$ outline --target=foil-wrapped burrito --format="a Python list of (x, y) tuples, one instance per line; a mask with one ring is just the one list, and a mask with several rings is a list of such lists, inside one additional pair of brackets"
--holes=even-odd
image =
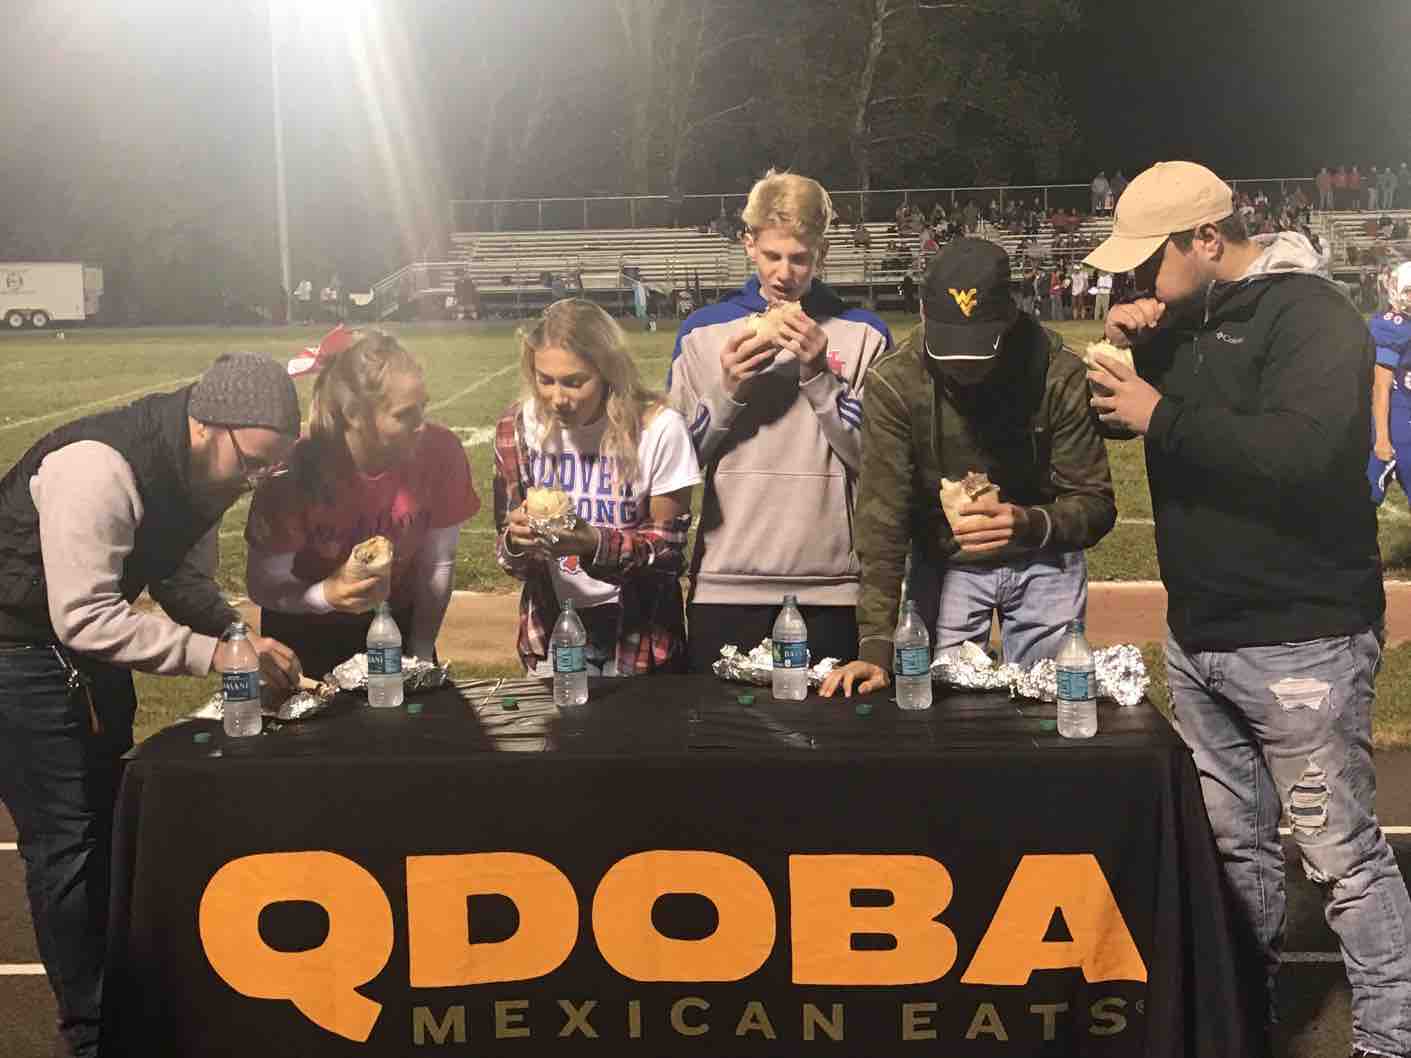
[[(305, 720), (324, 710), (338, 693), (366, 689), (368, 670), (366, 654), (360, 653), (337, 666), (324, 681), (316, 682), (304, 676), (295, 694), (279, 700), (269, 688), (262, 688), (262, 712), (264, 716), (283, 721)], [(449, 662), (441, 665), (411, 656), (403, 656), (403, 677), (405, 689), (410, 692), (437, 688), (446, 683), (449, 677)], [(223, 698), (218, 690), (201, 707), (191, 714), (191, 718), (223, 720)]]
[[(438, 665), (434, 661), (420, 659), (411, 655), (404, 655), (402, 659), (403, 682), (405, 690), (414, 691), (438, 688), (448, 680), (449, 663)], [(327, 679), (339, 689), (345, 691), (353, 691), (365, 689), (368, 683), (368, 665), (366, 653), (359, 653), (334, 668)]]
[[(262, 715), (282, 721), (292, 721), (306, 719), (324, 710), (338, 692), (338, 686), (325, 682), (316, 682), (304, 676), (300, 682), (300, 687), (291, 695), (284, 696), (267, 687), (262, 687)], [(201, 707), (190, 715), (193, 719), (223, 720), (223, 699), (221, 691), (216, 691)]]
[(988, 691), (1009, 690), (1020, 674), (1018, 667), (1013, 665), (997, 665), (986, 651), (973, 642), (969, 641), (937, 652), (933, 658), (931, 669), (933, 682), (940, 682), (957, 688)]
[[(932, 666), (932, 679), (962, 689), (993, 691), (1006, 689), (1014, 696), (1048, 702), (1056, 701), (1056, 666), (1052, 659), (1041, 660), (1025, 670), (1011, 664), (997, 665), (983, 649), (972, 641), (936, 653)], [(1133, 645), (1120, 645), (1094, 650), (1094, 662), (1098, 696), (1125, 706), (1135, 705), (1146, 695), (1150, 682), (1140, 650)]]
[(557, 543), (562, 534), (573, 530), (577, 524), (572, 499), (565, 491), (551, 487), (531, 487), (526, 491), (525, 510), (531, 529), (540, 537), (551, 543)]
[[(722, 646), (720, 659), (713, 663), (713, 671), (720, 678), (727, 681), (745, 683), (757, 686), (769, 686), (772, 680), (773, 660), (773, 645), (771, 639), (767, 638), (747, 653), (732, 645)], [(808, 668), (808, 682), (811, 687), (819, 687), (838, 664), (838, 659), (825, 658)]]
[[(1141, 701), (1149, 688), (1150, 682), (1140, 650), (1131, 644), (1096, 649), (1093, 653), (1098, 697), (1112, 700), (1123, 706), (1134, 705)], [(1010, 690), (1018, 696), (1047, 702), (1056, 700), (1056, 666), (1051, 658), (1037, 663), (1019, 676)]]

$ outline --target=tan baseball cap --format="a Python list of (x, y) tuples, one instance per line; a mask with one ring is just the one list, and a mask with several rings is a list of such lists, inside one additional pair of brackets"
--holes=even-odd
[(1131, 271), (1148, 259), (1170, 234), (1224, 219), (1234, 212), (1232, 191), (1214, 172), (1196, 163), (1180, 161), (1158, 163), (1139, 174), (1130, 183), (1117, 203), (1112, 234), (1085, 259), (1085, 263), (1107, 272), (1117, 273)]

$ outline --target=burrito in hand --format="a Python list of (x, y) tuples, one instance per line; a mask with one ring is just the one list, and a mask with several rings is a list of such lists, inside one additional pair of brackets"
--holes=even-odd
[(556, 543), (561, 533), (570, 531), (577, 525), (572, 498), (563, 490), (552, 487), (531, 487), (526, 491), (525, 510), (531, 527), (536, 534), (552, 543)]
[(978, 499), (991, 492), (998, 492), (998, 487), (990, 481), (986, 473), (971, 470), (959, 481), (943, 478), (940, 490), (940, 498), (944, 514), (953, 529), (960, 517), (959, 510), (962, 503)]
[(772, 304), (765, 312), (753, 314), (746, 318), (746, 323), (756, 338), (761, 338), (777, 344), (781, 334), (781, 325), (788, 317), (801, 309), (800, 303), (796, 301), (785, 301)]
[(368, 539), (355, 546), (347, 559), (333, 576), (349, 586), (374, 577), (381, 581), (375, 593), (375, 600), (385, 600), (390, 596), (394, 546), (388, 538), (379, 535)]
[(1099, 362), (1095, 360), (1095, 353), (1124, 364), (1128, 368), (1134, 368), (1133, 354), (1130, 348), (1119, 347), (1105, 339), (1098, 342), (1088, 344), (1083, 359), (1084, 363), (1091, 368), (1101, 366)]

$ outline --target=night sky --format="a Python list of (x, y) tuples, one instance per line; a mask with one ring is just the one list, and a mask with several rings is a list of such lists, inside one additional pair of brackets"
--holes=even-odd
[(1071, 104), (1080, 119), (1087, 167), (1125, 168), (1128, 176), (1153, 160), (1186, 157), (1204, 162), (1226, 177), (1280, 177), (1310, 174), (1319, 164), (1379, 165), (1411, 160), (1411, 1), (1393, 0), (1085, 0), (1079, 47), (1063, 49), (1063, 78)]
[[(272, 259), (274, 185), (269, 91), (268, 0), (226, 0), (213, 6), (184, 0), (4, 0), (6, 31), (0, 38), (0, 135), (6, 145), (0, 195), (0, 256), (22, 252), (85, 256), (90, 245), (122, 246), (128, 235), (103, 232), (106, 218), (167, 210), (183, 224), (204, 226), (252, 262)], [(466, 74), (480, 38), (514, 59), (515, 76), (557, 78), (566, 114), (523, 192), (566, 195), (622, 193), (617, 151), (597, 150), (595, 168), (584, 145), (613, 133), (576, 117), (579, 110), (620, 126), (627, 104), (610, 72), (616, 26), (608, 0), (275, 0), (292, 26), (283, 75), (295, 267), (340, 267), (369, 281), (421, 252), (446, 231), (445, 200), (462, 194), (479, 153), (467, 129), (479, 101)], [(1100, 168), (1132, 175), (1155, 160), (1199, 159), (1227, 178), (1310, 176), (1320, 164), (1381, 165), (1411, 160), (1411, 0), (1081, 0), (1081, 20), (1035, 58), (1058, 76), (1081, 137), (1060, 180), (1085, 183)], [(711, 151), (683, 191), (744, 192), (768, 152)], [(384, 45), (357, 64), (345, 52), (355, 10), (381, 11)], [(556, 52), (590, 59), (568, 74)], [(819, 173), (839, 190), (853, 179)], [(895, 186), (882, 175), (873, 187)]]

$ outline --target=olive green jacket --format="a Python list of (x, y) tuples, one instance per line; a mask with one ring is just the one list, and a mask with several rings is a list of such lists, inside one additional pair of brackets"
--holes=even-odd
[[(861, 569), (860, 599), (857, 608), (861, 659), (891, 669), (893, 636), (907, 557), (915, 541), (919, 558), (942, 570), (951, 563), (999, 564), (1024, 554), (1081, 550), (1092, 546), (1114, 526), (1117, 512), (1106, 451), (1090, 406), (1084, 364), (1063, 347), (1062, 338), (1024, 313), (1006, 336), (1001, 362), (979, 401), (966, 407), (964, 394), (953, 395), (936, 377), (924, 355), (922, 327), (917, 327), (894, 349), (876, 360), (867, 375), (863, 404), (863, 450), (856, 510), (856, 540)], [(941, 508), (939, 492), (942, 476), (958, 480), (971, 470), (983, 471), (999, 486), (1002, 501), (1039, 510), (1028, 521), (1027, 536), (1003, 551), (976, 558), (960, 551)]]

